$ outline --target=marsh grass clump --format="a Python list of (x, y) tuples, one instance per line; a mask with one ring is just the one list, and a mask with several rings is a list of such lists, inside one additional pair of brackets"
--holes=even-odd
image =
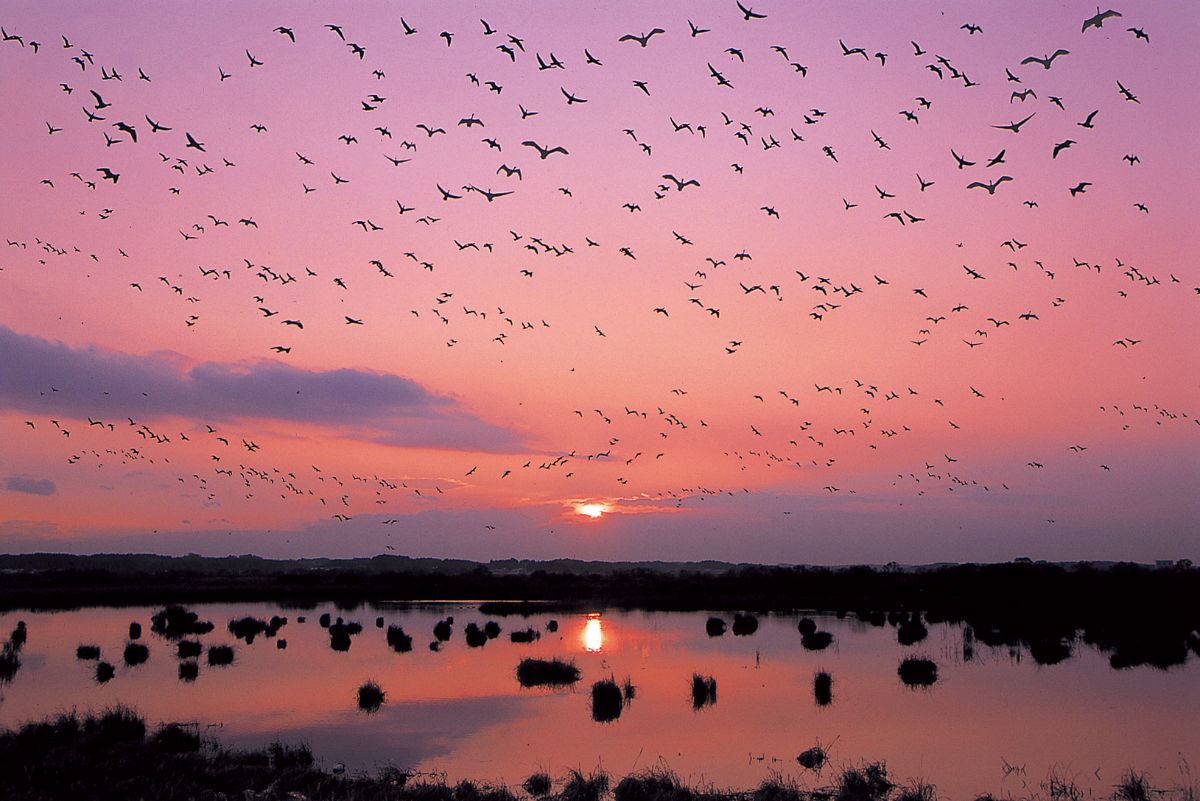
[(494, 639), (498, 637), (501, 632), (501, 627), (495, 620), (488, 620), (482, 630), (488, 639)]
[(203, 647), (200, 641), (194, 640), (180, 640), (177, 644), (177, 654), (178, 658), (183, 659), (198, 658), (203, 653)]
[(938, 680), (938, 667), (936, 663), (929, 659), (921, 657), (908, 657), (903, 660), (896, 671), (904, 684), (911, 687), (926, 686), (932, 686)]
[(813, 771), (820, 771), (828, 762), (828, 752), (818, 744), (805, 750), (798, 755), (797, 761), (803, 768)]
[(528, 628), (523, 630), (511, 631), (510, 638), (513, 643), (518, 643), (525, 644), (534, 642), (540, 638), (540, 632), (533, 628)]
[(523, 687), (546, 686), (564, 686), (572, 684), (580, 679), (582, 673), (574, 663), (557, 658), (547, 659), (524, 658), (520, 661), (515, 670), (517, 680)]
[(277, 640), (276, 644), (277, 650), (284, 650), (288, 647), (288, 643), (287, 639), (280, 638), (282, 639)]
[(82, 644), (77, 647), (76, 652), (77, 659), (82, 660), (95, 660), (99, 659), (101, 651), (99, 646), (92, 644)]
[(132, 742), (141, 742), (146, 736), (146, 727), (144, 721), (130, 708), (119, 705), (105, 711), (102, 715), (89, 717), (83, 721), (82, 732), (105, 743)]
[(201, 750), (202, 740), (199, 734), (184, 726), (176, 723), (170, 723), (162, 725), (154, 736), (154, 743), (165, 752), (173, 754), (191, 753)]
[(797, 782), (777, 772), (773, 772), (750, 794), (752, 801), (806, 801), (807, 796)]
[(614, 790), (614, 801), (692, 801), (696, 796), (695, 792), (682, 784), (677, 774), (665, 768), (655, 768), (629, 775), (620, 780)]
[(797, 628), (803, 638), (811, 635), (817, 631), (817, 623), (811, 618), (807, 617), (803, 617), (798, 621)]
[(234, 660), (235, 654), (233, 647), (226, 645), (216, 645), (208, 647), (207, 656), (207, 661), (210, 666), (227, 666), (232, 664)]
[(268, 625), (265, 621), (248, 616), (238, 619), (231, 620), (228, 624), (228, 631), (238, 639), (245, 641), (247, 645), (252, 644), (255, 638), (259, 635), (267, 631)]
[(370, 714), (377, 712), (383, 704), (386, 698), (386, 694), (379, 684), (371, 679), (360, 686), (357, 691), (357, 701), (359, 709)]
[(327, 612), (320, 615), (318, 621), (319, 625), (323, 628), (329, 629), (331, 622), (331, 614)]
[(876, 762), (857, 767), (847, 768), (839, 778), (834, 797), (836, 801), (884, 801), (895, 786), (890, 780), (884, 763)]
[(1081, 801), (1085, 796), (1084, 792), (1073, 779), (1062, 775), (1059, 769), (1056, 765), (1050, 771), (1047, 777), (1040, 785), (1051, 801)]
[(706, 676), (694, 672), (691, 679), (691, 693), (693, 709), (697, 710), (716, 703), (717, 697), (717, 687), (715, 678), (710, 675)]
[(920, 780), (914, 780), (900, 787), (899, 793), (894, 796), (894, 801), (937, 801), (936, 789), (934, 785)]
[(609, 787), (609, 776), (602, 769), (586, 775), (578, 770), (572, 770), (569, 774), (566, 782), (559, 797), (563, 801), (599, 801), (607, 794)]
[(559, 625), (558, 621), (555, 619), (550, 619), (546, 624), (546, 631), (553, 633), (558, 631)]
[(713, 616), (707, 619), (706, 624), (706, 632), (709, 637), (714, 637), (721, 636), (725, 633), (727, 625), (725, 619)]
[(592, 717), (594, 721), (604, 723), (615, 721), (620, 717), (624, 702), (621, 690), (614, 679), (609, 678), (597, 681), (593, 684), (591, 692)]
[(276, 770), (293, 770), (309, 768), (314, 764), (315, 760), (311, 750), (307, 744), (289, 745), (274, 741), (267, 749), (267, 755), (270, 766)]
[(362, 625), (356, 622), (345, 622), (339, 617), (336, 621), (327, 627), (330, 637), (330, 646), (332, 650), (344, 652), (350, 650), (351, 638), (362, 632)]
[(433, 629), (433, 633), (437, 641), (442, 642), (448, 641), (451, 637), (452, 633), (452, 618), (439, 620), (435, 625)]
[(637, 690), (636, 685), (633, 684), (631, 677), (627, 676), (624, 680), (621, 688), (624, 698), (624, 704), (627, 705), (634, 699)]
[(17, 622), (16, 626), (10, 636), (10, 641), (11, 645), (14, 650), (20, 650), (26, 643), (28, 634), (26, 622), (22, 620)]
[(178, 677), (180, 681), (187, 683), (193, 682), (197, 680), (199, 671), (199, 664), (195, 661), (185, 661), (178, 664)]
[(378, 616), (375, 621), (376, 628), (380, 629), (384, 628), (385, 621), (383, 616)]
[(1111, 797), (1113, 801), (1150, 801), (1154, 791), (1149, 782), (1149, 777), (1147, 773), (1127, 769), (1115, 788)]
[(138, 622), (130, 622), (128, 631), (129, 639), (135, 641), (140, 639), (142, 634), (142, 625)]
[(145, 663), (149, 658), (149, 649), (145, 644), (134, 642), (129, 642), (124, 649), (123, 657), (125, 664), (129, 666), (135, 666)]
[(476, 623), (472, 622), (467, 624), (464, 630), (464, 635), (466, 642), (469, 647), (483, 647), (489, 639), (484, 632)]
[(400, 625), (393, 624), (388, 626), (386, 634), (387, 643), (392, 649), (398, 653), (404, 653), (412, 650), (412, 637), (406, 634)]
[(834, 639), (832, 633), (825, 631), (815, 630), (810, 633), (802, 635), (801, 642), (802, 646), (807, 650), (817, 651), (826, 649), (831, 645)]
[(830, 705), (833, 699), (832, 692), (832, 676), (827, 672), (821, 670), (814, 674), (813, 685), (814, 698), (817, 705), (822, 707)]
[(537, 772), (529, 776), (522, 784), (522, 788), (531, 796), (536, 797), (540, 797), (548, 795), (552, 788), (552, 779), (546, 772)]
[(179, 605), (169, 605), (153, 615), (151, 619), (151, 628), (153, 632), (167, 639), (180, 639), (186, 636), (194, 636), (210, 633), (214, 627), (210, 621), (201, 621), (197, 613), (190, 611)]
[(758, 618), (751, 614), (746, 614), (736, 613), (733, 622), (731, 629), (735, 636), (748, 636), (753, 634), (757, 631), (759, 624)]
[(113, 665), (107, 662), (102, 661), (97, 663), (95, 670), (95, 681), (101, 684), (106, 683), (114, 678), (115, 674), (115, 669)]

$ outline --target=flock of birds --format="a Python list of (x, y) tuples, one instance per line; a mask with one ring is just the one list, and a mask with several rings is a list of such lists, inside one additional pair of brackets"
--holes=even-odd
[[(920, 310), (897, 340), (915, 353), (945, 339), (972, 354), (1021, 327), (1045, 325), (1070, 300), (1058, 277), (1067, 270), (1125, 298), (1135, 293), (1200, 293), (1182, 277), (1113, 257), (1056, 263), (1023, 235), (1004, 240), (993, 263), (947, 267), (973, 292), (1033, 271), (1045, 288), (1019, 313), (947, 300), (882, 264), (866, 272), (841, 266), (755, 269), (754, 248), (703, 254), (708, 234), (663, 211), (673, 199), (705, 192), (718, 168), (726, 182), (773, 170), (774, 152), (841, 165), (861, 144), (831, 140), (822, 133), (844, 109), (792, 107), (741, 97), (745, 68), (776, 58), (788, 77), (806, 81), (817, 67), (800, 53), (822, 48), (854, 69), (893, 70), (900, 59), (915, 59), (929, 79), (899, 111), (879, 109), (861, 137), (884, 158), (903, 158), (895, 124), (922, 129), (949, 92), (1000, 85), (1008, 102), (979, 128), (1024, 137), (1039, 124), (1062, 132), (1044, 159), (1054, 164), (1089, 146), (1088, 137), (1118, 107), (1138, 108), (1143, 101), (1124, 80), (1113, 80), (1109, 104), (1081, 109), (1055, 87), (1055, 71), (1079, 49), (1104, 46), (1096, 33), (1113, 31), (1149, 47), (1152, 37), (1120, 11), (1098, 9), (1053, 52), (1036, 53), (987, 74), (911, 41), (911, 52), (893, 54), (844, 39), (773, 45), (764, 54), (736, 45), (743, 26), (772, 26), (774, 11), (734, 2), (694, 8), (730, 23), (671, 20), (566, 54), (539, 48), (553, 37), (547, 32), (502, 30), (481, 18), (475, 30), (443, 30), (436, 19), (397, 15), (386, 46), (377, 32), (346, 23), (241, 31), (236, 65), (225, 50), (199, 78), (210, 98), (236, 83), (264, 80), (263, 91), (277, 92), (278, 63), (310, 49), (339, 50), (361, 73), (353, 113), (328, 112), (344, 127), (335, 145), (353, 153), (372, 148), (381, 167), (401, 177), (444, 139), (461, 153), (483, 151), (498, 163), (493, 173), (421, 187), (398, 179), (405, 197), (354, 207), (344, 200), (332, 238), (402, 234), (361, 265), (268, 264), (272, 237), (269, 209), (217, 209), (193, 220), (172, 212), (181, 198), (244, 167), (233, 136), (206, 129), (179, 107), (151, 107), (140, 98), (157, 77), (136, 64), (115, 63), (109, 44), (1, 26), (0, 65), (33, 72), (58, 95), (21, 118), (51, 140), (82, 129), (92, 145), (25, 192), (54, 192), (88, 221), (120, 221), (131, 200), (157, 193), (152, 214), (132, 223), (171, 240), (172, 265), (149, 264), (132, 245), (100, 250), (84, 238), (69, 242), (42, 233), (47, 221), (8, 219), (0, 279), (37, 270), (105, 267), (87, 280), (123, 280), (132, 314), (148, 299), (198, 335), (219, 324), (204, 302), (212, 287), (238, 302), (276, 341), (257, 358), (290, 360), (335, 328), (397, 326), (351, 308), (383, 295), (396, 298), (395, 317), (437, 331), (445, 349), (422, 358), (450, 360), (461, 345), (494, 347), (496, 358), (567, 330), (611, 342), (614, 322), (531, 310), (521, 294), (558, 266), (585, 257), (642, 269), (645, 249), (675, 247), (676, 294), (643, 310), (650, 320), (675, 321), (689, 313), (726, 333), (712, 357), (733, 382), (748, 339), (735, 327), (750, 303), (787, 301), (793, 326), (819, 326), (856, 314), (866, 297), (891, 308)], [(715, 495), (749, 493), (735, 478), (749, 467), (798, 467), (808, 487), (832, 495), (859, 491), (841, 465), (932, 429), (959, 431), (969, 403), (994, 404), (1005, 389), (964, 383), (950, 394), (867, 377), (852, 370), (808, 387), (789, 386), (781, 368), (780, 386), (747, 390), (749, 414), (795, 415), (785, 431), (735, 410), (702, 406), (685, 386), (622, 386), (634, 403), (562, 410), (580, 426), (579, 441), (496, 466), (491, 485), (544, 471), (559, 480), (593, 475), (612, 482), (609, 491), (557, 489), (559, 497), (627, 502), (650, 499), (677, 505)], [(196, 420), (190, 429), (104, 407), (82, 420), (56, 409), (56, 385), (25, 388), (45, 412), (23, 422), (33, 435), (55, 437), (69, 465), (157, 464), (172, 474), (182, 494), (208, 507), (270, 496), (319, 504), (325, 520), (395, 525), (414, 497), (424, 503), (483, 480), (499, 457), (467, 457), (457, 475), (400, 476), (366, 465), (352, 473), (278, 462), (248, 423)], [(717, 63), (705, 56), (695, 91), (710, 104), (687, 112), (658, 101), (660, 81), (645, 75), (623, 85), (637, 128), (618, 117), (588, 120), (627, 144), (620, 163), (641, 185), (616, 211), (630, 219), (660, 218), (654, 245), (611, 225), (579, 237), (555, 234), (562, 224), (505, 210), (542, 177), (554, 180), (589, 167), (571, 128), (521, 96), (534, 82), (552, 82), (562, 107), (576, 114), (589, 107), (580, 71), (606, 74), (632, 54), (651, 54), (668, 38), (696, 45), (722, 37), (730, 42)], [(948, 143), (934, 172), (916, 172), (911, 187), (812, 187), (809, 197), (751, 200), (751, 211), (773, 225), (786, 225), (806, 202), (833, 205), (864, 230), (906, 231), (929, 222), (920, 200), (939, 192), (960, 192), (1036, 213), (1039, 198), (1021, 195), (1022, 173), (1004, 148), (988, 156), (969, 144)], [(277, 123), (266, 109), (261, 117), (226, 120), (273, 147), (276, 203), (303, 203), (366, 181), (350, 163), (316, 156), (306, 142), (270, 140)], [(388, 74), (383, 50), (433, 38), (445, 64), (463, 73), (460, 119), (429, 120), (406, 98), (412, 77)], [(908, 498), (932, 492), (1001, 492), (1019, 480), (971, 475), (968, 454), (912, 445), (926, 456), (890, 480)], [(721, 452), (735, 468), (720, 485), (671, 486), (671, 469), (638, 472), (645, 463), (670, 464), (674, 445), (716, 426), (740, 430), (744, 445)], [(1115, 428), (1174, 425), (1193, 433), (1200, 419), (1183, 409), (1126, 399), (1100, 407)], [(671, 149), (650, 140), (685, 135), (691, 147), (737, 148), (737, 161), (694, 169), (659, 159)], [(509, 301), (467, 303), (477, 279), (455, 265), (469, 259), (513, 275)], [(225, 230), (237, 230), (255, 244), (238, 262), (202, 264), (196, 249)], [(1095, 453), (1088, 444), (1072, 441), (1049, 447), (1020, 463), (1029, 473)], [(506, 126), (529, 125), (527, 138), (508, 139), (494, 120), (473, 110), (494, 100), (506, 103)], [(581, 182), (550, 187), (535, 209), (588, 195)], [(437, 280), (444, 285), (412, 308), (399, 308), (401, 293)], [(1145, 337), (1134, 331), (1110, 343), (1114, 353), (1137, 352)], [(965, 20), (958, 29), (965, 46), (989, 35), (983, 26)], [(1097, 184), (1083, 177), (1060, 192), (1080, 202)], [(616, 280), (589, 291), (604, 302), (624, 291)], [(492, 239), (471, 234), (487, 221), (508, 234)], [(1135, 170), (1142, 162), (1133, 142), (1119, 160)], [(1152, 211), (1136, 196), (1125, 204), (1135, 219)], [(587, 227), (592, 208), (574, 206), (575, 226)], [(77, 445), (80, 427), (108, 438)], [(443, 259), (409, 243), (436, 242)], [(1101, 455), (1092, 467), (1100, 474), (1114, 469)]]

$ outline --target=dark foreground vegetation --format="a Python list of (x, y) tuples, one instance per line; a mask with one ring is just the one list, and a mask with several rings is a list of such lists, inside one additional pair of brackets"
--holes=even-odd
[[(733, 611), (733, 634), (751, 637), (758, 624), (753, 613), (816, 610), (852, 615), (872, 625), (896, 625), (899, 641), (910, 644), (924, 640), (930, 623), (967, 623), (973, 639), (990, 646), (1024, 646), (1044, 665), (1067, 659), (1078, 639), (1110, 653), (1113, 667), (1177, 665), (1200, 650), (1200, 570), (1186, 560), (1168, 565), (1014, 563), (913, 568), (849, 568), (689, 565), (494, 562), (487, 564), (387, 557), (359, 560), (270, 561), (253, 557), (218, 559), (131, 556), (0, 555), (0, 609), (233, 601), (268, 601), (305, 608), (327, 600), (347, 605), (425, 600), (490, 599), (479, 610), (489, 615), (526, 615), (607, 607), (688, 610), (700, 609)], [(205, 624), (181, 614), (153, 620), (154, 631), (193, 634)], [(807, 618), (800, 621), (803, 644), (812, 651), (827, 648), (834, 638)], [(238, 636), (273, 635), (285, 619), (238, 621)], [(484, 628), (466, 626), (467, 643), (480, 648), (501, 632), (491, 620)], [(329, 629), (344, 651), (355, 633), (338, 624)], [(726, 633), (726, 618), (713, 616), (706, 625), (711, 637)], [(517, 641), (532, 636), (523, 624), (512, 634)]]
[[(333, 775), (320, 768), (308, 748), (274, 744), (257, 752), (225, 749), (186, 726), (168, 723), (152, 730), (137, 714), (123, 707), (83, 718), (72, 713), (0, 733), (0, 768), (4, 798), (10, 801), (126, 801), (131, 798), (164, 801), (213, 801), (237, 798), (258, 801), (517, 801), (518, 795), (508, 789), (462, 781), (455, 785), (429, 780), (396, 768), (385, 768), (370, 776)], [(904, 783), (891, 776), (883, 763), (862, 763), (834, 770), (828, 752), (818, 744), (795, 757), (800, 781), (776, 775), (750, 790), (736, 791), (690, 787), (668, 770), (658, 768), (626, 776), (614, 784), (604, 772), (585, 774), (575, 770), (557, 781), (543, 772), (532, 775), (521, 785), (524, 796), (553, 801), (686, 801), (937, 801), (934, 786), (921, 782)], [(1156, 788), (1145, 773), (1128, 770), (1110, 794), (1111, 801), (1196, 801), (1196, 787)], [(1030, 801), (1083, 801), (1085, 791), (1053, 774), (1041, 786), (1040, 794), (1031, 787)], [(990, 794), (982, 794), (975, 801), (996, 801)]]

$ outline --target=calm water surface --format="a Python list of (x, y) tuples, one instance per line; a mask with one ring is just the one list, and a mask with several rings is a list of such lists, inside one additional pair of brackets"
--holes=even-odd
[[(1126, 767), (1148, 770), (1161, 787), (1182, 781), (1182, 765), (1200, 761), (1200, 669), (1196, 657), (1168, 672), (1147, 667), (1113, 671), (1105, 655), (1079, 643), (1072, 658), (1055, 666), (1038, 666), (1025, 654), (975, 643), (973, 658), (965, 660), (961, 625), (929, 625), (929, 638), (913, 646), (898, 645), (895, 629), (814, 614), (819, 625), (836, 637), (827, 651), (806, 651), (796, 627), (799, 615), (764, 616), (755, 635), (708, 637), (703, 613), (626, 612), (498, 618), (504, 633), (481, 648), (468, 648), (461, 633), (465, 623), (488, 620), (472, 606), (337, 610), (333, 605), (300, 611), (267, 604), (217, 604), (192, 607), (217, 627), (201, 641), (235, 646), (234, 665), (210, 668), (202, 659), (196, 682), (179, 681), (175, 645), (150, 631), (151, 607), (0, 614), (0, 631), (8, 632), (23, 618), (30, 632), (18, 674), (0, 689), (0, 726), (12, 726), (62, 710), (129, 704), (152, 721), (196, 721), (224, 744), (257, 748), (272, 741), (307, 742), (327, 767), (340, 762), (357, 771), (384, 764), (514, 786), (535, 770), (605, 769), (617, 776), (656, 764), (668, 766), (689, 781), (746, 789), (775, 771), (816, 784), (829, 779), (805, 773), (794, 758), (817, 742), (829, 747), (835, 767), (863, 760), (885, 760), (894, 777), (930, 780), (943, 797), (968, 800), (983, 792), (1029, 795), (1052, 769), (1105, 799)], [(522, 689), (513, 670), (524, 656), (572, 658), (584, 676), (573, 690)], [(595, 723), (590, 716), (591, 682), (609, 676), (636, 684), (637, 695), (614, 723)], [(278, 636), (289, 641), (286, 651), (264, 636), (247, 645), (227, 632), (230, 619), (246, 616), (290, 618)], [(927, 656), (939, 664), (939, 681), (929, 689), (909, 689), (897, 678), (897, 663), (909, 655)], [(348, 652), (334, 652), (318, 619), (324, 611), (364, 625)], [(151, 658), (143, 665), (126, 667), (121, 658), (131, 621), (141, 622)], [(118, 672), (107, 685), (94, 682), (94, 663), (75, 659), (80, 643), (96, 643)], [(710, 674), (718, 681), (717, 703), (695, 711), (689, 690), (692, 672)], [(414, 649), (402, 654), (390, 650), (374, 619), (380, 615), (413, 635)], [(356, 690), (371, 678), (387, 692), (386, 704), (374, 715), (357, 710)], [(434, 624), (447, 614), (455, 617), (454, 635), (439, 653), (428, 650)], [(813, 699), (813, 675), (820, 669), (833, 676), (833, 702), (822, 708)], [(533, 644), (512, 644), (508, 632), (529, 626), (543, 630)], [(556, 634), (544, 630), (552, 616), (561, 624)]]

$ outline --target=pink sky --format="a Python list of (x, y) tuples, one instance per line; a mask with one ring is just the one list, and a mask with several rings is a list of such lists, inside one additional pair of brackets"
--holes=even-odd
[[(1198, 18), (1185, 2), (1134, 6), (1081, 33), (1090, 3), (880, 7), (877, 3), (755, 3), (765, 19), (745, 20), (735, 4), (406, 4), (402, 15), (394, 4), (75, 7), (8, 3), (0, 49), (0, 233), (0, 336), (0, 549), (345, 555), (553, 556), (813, 562), (1195, 557), (1200, 538), (1198, 238), (1187, 191), (1195, 177)], [(927, 69), (940, 56), (977, 86)], [(1065, 49), (1050, 69), (1019, 62)], [(524, 140), (568, 150), (540, 159)], [(643, 47), (619, 37), (664, 28)], [(887, 59), (842, 55), (839, 40)], [(577, 513), (584, 502), (606, 507), (597, 521)], [(1006, 177), (993, 194), (966, 184)], [(463, 186), (513, 194), (488, 200)], [(664, 174), (700, 182), (679, 191)], [(996, 128), (1033, 115), (1018, 133)], [(958, 170), (951, 149), (977, 164)]]

